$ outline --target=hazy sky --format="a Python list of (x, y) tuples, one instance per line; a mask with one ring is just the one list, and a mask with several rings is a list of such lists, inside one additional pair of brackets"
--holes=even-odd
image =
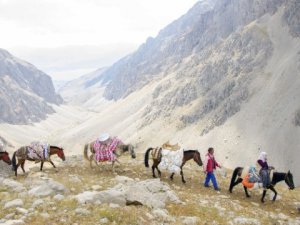
[(150, 36), (155, 37), (161, 29), (188, 11), (198, 0), (83, 0), (0, 0), (0, 47), (7, 50), (17, 57), (25, 60), (33, 64), (57, 80), (71, 79), (89, 72), (104, 66), (108, 66), (127, 54), (133, 51)]

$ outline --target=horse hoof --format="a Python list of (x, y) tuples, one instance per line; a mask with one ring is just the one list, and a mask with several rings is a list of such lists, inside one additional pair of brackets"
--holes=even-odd
[(249, 195), (245, 197), (250, 198), (252, 197)]

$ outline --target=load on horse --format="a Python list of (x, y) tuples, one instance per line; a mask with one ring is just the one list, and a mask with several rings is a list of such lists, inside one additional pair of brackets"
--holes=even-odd
[[(101, 135), (100, 136), (97, 140), (87, 144), (85, 144), (84, 149), (84, 158), (90, 162), (90, 166), (92, 167), (92, 162), (94, 161), (97, 165), (99, 161), (100, 162), (105, 162), (107, 161), (112, 162), (112, 171), (115, 172), (114, 166), (116, 161), (120, 164), (121, 164), (118, 159), (122, 155), (127, 152), (131, 155), (132, 158), (136, 158), (136, 155), (134, 150), (134, 146), (130, 144), (124, 144), (121, 140), (116, 137), (110, 137), (109, 133), (105, 133)], [(88, 150), (89, 148), (91, 154), (89, 157), (88, 154)]]
[(200, 154), (198, 150), (185, 150), (181, 148), (178, 144), (172, 146), (169, 142), (164, 143), (161, 147), (152, 148), (152, 147), (148, 148), (145, 154), (145, 158), (144, 163), (145, 163), (145, 167), (149, 167), (149, 153), (151, 152), (153, 162), (152, 167), (152, 174), (154, 178), (156, 177), (155, 173), (155, 169), (157, 170), (160, 177), (161, 177), (161, 172), (159, 168), (168, 170), (171, 174), (170, 179), (173, 180), (173, 177), (176, 172), (180, 172), (183, 183), (186, 183), (183, 172), (183, 167), (188, 160), (193, 159), (199, 166), (203, 165)]
[(13, 169), (15, 172), (16, 177), (17, 175), (17, 170), (20, 165), (24, 174), (25, 172), (24, 165), (26, 160), (33, 161), (37, 162), (35, 163), (41, 162), (40, 170), (42, 171), (44, 162), (50, 162), (55, 169), (56, 167), (50, 157), (52, 155), (57, 153), (58, 157), (65, 161), (65, 157), (64, 153), (63, 148), (58, 147), (56, 146), (52, 146), (46, 143), (38, 142), (33, 142), (29, 145), (20, 147), (18, 150), (14, 152), (12, 160)]

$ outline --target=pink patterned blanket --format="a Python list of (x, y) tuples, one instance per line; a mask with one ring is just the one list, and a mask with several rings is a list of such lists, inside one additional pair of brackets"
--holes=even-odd
[(116, 149), (118, 144), (123, 142), (120, 141), (120, 140), (115, 137), (108, 142), (110, 143), (102, 143), (97, 139), (94, 144), (95, 156), (95, 158), (98, 162), (103, 161), (114, 161), (116, 158), (115, 154), (113, 153)]

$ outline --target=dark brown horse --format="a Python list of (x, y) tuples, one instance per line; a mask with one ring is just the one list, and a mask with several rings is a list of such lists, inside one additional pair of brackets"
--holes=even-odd
[[(200, 166), (202, 166), (203, 165), (200, 154), (198, 150), (186, 150), (184, 151), (183, 152), (183, 156), (182, 161), (180, 167), (180, 172), (183, 184), (184, 183), (186, 183), (183, 172), (183, 167), (187, 161), (191, 160), (192, 159)], [(158, 165), (161, 163), (163, 155), (162, 154), (162, 148), (148, 148), (145, 154), (145, 158), (144, 163), (145, 163), (145, 167), (149, 167), (149, 162), (148, 164), (149, 159), (149, 155), (150, 151), (157, 150), (159, 150), (158, 151), (155, 157), (152, 157), (153, 161), (152, 168), (152, 173), (154, 178), (156, 177), (155, 172), (155, 168), (158, 172), (159, 177), (161, 177), (161, 172), (158, 168)], [(171, 180), (173, 180), (173, 177), (175, 173), (173, 172), (170, 177)]]
[[(18, 150), (14, 152), (12, 160), (13, 169), (15, 172), (16, 177), (17, 175), (17, 170), (20, 165), (24, 173), (25, 173), (24, 165), (26, 160), (33, 161), (37, 161), (37, 159), (33, 159), (28, 156), (28, 152), (27, 150), (29, 146), (23, 146), (18, 149)], [(49, 149), (49, 158), (47, 159), (42, 159), (42, 157), (39, 161), (41, 162), (40, 170), (42, 171), (44, 162), (49, 162), (54, 166), (52, 167), (56, 168), (50, 157), (50, 156), (55, 154), (64, 161), (65, 161), (65, 157), (64, 153), (63, 148), (62, 148), (55, 146), (50, 146)], [(16, 158), (18, 159), (18, 163), (16, 162)]]
[(8, 152), (4, 151), (5, 152), (0, 152), (0, 160), (2, 160), (9, 165), (11, 165), (12, 162), (11, 162)]
[[(293, 176), (291, 172), (289, 170), (287, 173), (273, 172), (273, 176), (271, 182), (271, 183), (267, 189), (269, 189), (273, 191), (274, 192), (274, 196), (272, 200), (275, 201), (277, 196), (277, 191), (275, 190), (275, 186), (278, 182), (285, 181), (286, 184), (288, 185), (289, 189), (293, 190), (295, 188), (293, 180)], [(244, 168), (242, 167), (237, 167), (233, 172), (229, 189), (229, 192), (232, 193), (234, 187), (243, 181), (242, 174)], [(261, 198), (261, 202), (264, 202), (264, 199), (266, 195), (267, 190), (264, 190)], [(247, 198), (248, 197), (249, 199), (250, 196), (248, 192), (248, 190), (246, 186), (244, 186), (244, 190)]]

